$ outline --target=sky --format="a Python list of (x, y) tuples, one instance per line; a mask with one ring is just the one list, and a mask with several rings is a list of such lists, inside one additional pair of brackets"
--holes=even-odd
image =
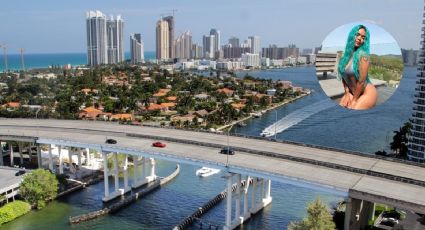
[(322, 43), (322, 51), (344, 51), (345, 49), (347, 38), (349, 33), (353, 27), (360, 24), (365, 26), (369, 30), (370, 38), (370, 53), (380, 55), (401, 55), (401, 51), (399, 46), (393, 36), (384, 29), (378, 25), (365, 21), (359, 21), (345, 24), (336, 28), (326, 36)]
[(108, 15), (121, 15), (125, 22), (124, 34), (125, 50), (129, 51), (129, 37), (131, 33), (141, 33), (145, 44), (145, 51), (155, 51), (155, 23), (162, 15), (171, 14), (173, 9), (177, 10), (175, 14), (176, 33), (174, 37), (187, 30), (191, 30), (194, 43), (202, 43), (202, 35), (209, 34), (210, 28), (218, 28), (221, 32), (221, 44), (225, 44), (230, 37), (234, 36), (239, 37), (241, 41), (252, 35), (260, 35), (261, 47), (266, 47), (270, 44), (275, 44), (282, 47), (292, 43), (301, 48), (311, 48), (319, 46), (328, 34), (336, 28), (347, 23), (358, 21), (366, 21), (378, 25), (392, 35), (401, 48), (418, 49), (419, 45), (424, 9), (424, 0), (289, 0), (217, 0), (213, 1), (191, 0), (119, 0), (74, 0), (70, 1), (44, 0), (31, 1), (25, 0), (14, 0), (2, 2), (0, 9), (0, 44), (6, 44), (10, 53), (18, 53), (19, 48), (24, 48), (26, 53), (53, 53), (86, 52), (86, 12), (92, 10), (99, 10)]

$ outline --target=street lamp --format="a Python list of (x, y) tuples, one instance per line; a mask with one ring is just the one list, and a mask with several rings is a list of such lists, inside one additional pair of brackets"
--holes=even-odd
[(275, 109), (275, 122), (274, 129), (275, 127), (274, 133), (275, 137), (274, 137), (276, 141), (277, 139), (277, 109)]

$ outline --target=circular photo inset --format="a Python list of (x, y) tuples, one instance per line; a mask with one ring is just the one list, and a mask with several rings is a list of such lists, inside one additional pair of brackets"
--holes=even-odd
[(338, 104), (348, 109), (361, 110), (370, 109), (386, 101), (395, 91), (399, 85), (402, 75), (404, 66), (400, 47), (392, 36), (382, 28), (374, 24), (367, 22), (358, 22), (346, 24), (335, 29), (326, 37), (322, 44), (321, 49), (316, 55), (316, 74), (320, 84), (325, 93)]

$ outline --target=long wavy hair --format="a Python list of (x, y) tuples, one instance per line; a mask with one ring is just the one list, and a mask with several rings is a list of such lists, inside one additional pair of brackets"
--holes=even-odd
[[(338, 79), (341, 79), (341, 76), (343, 76), (345, 71), (346, 66), (352, 55), (353, 66), (354, 72), (357, 79), (359, 79), (359, 73), (358, 64), (361, 56), (366, 56), (366, 57), (370, 56), (370, 37), (369, 30), (363, 25), (357, 25), (353, 27), (348, 36), (344, 53), (341, 59), (340, 60), (338, 67)], [(366, 34), (363, 44), (355, 50), (355, 44), (356, 36), (358, 32), (362, 27), (365, 30)]]

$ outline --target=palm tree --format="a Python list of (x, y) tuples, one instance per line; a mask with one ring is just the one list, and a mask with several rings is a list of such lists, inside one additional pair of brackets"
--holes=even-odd
[(410, 122), (406, 122), (402, 127), (400, 127), (399, 131), (394, 131), (395, 135), (393, 136), (393, 140), (390, 144), (390, 148), (399, 156), (397, 157), (405, 159), (407, 158), (407, 154), (408, 148), (407, 149), (408, 135), (409, 134), (411, 127), (412, 129), (412, 125)]

